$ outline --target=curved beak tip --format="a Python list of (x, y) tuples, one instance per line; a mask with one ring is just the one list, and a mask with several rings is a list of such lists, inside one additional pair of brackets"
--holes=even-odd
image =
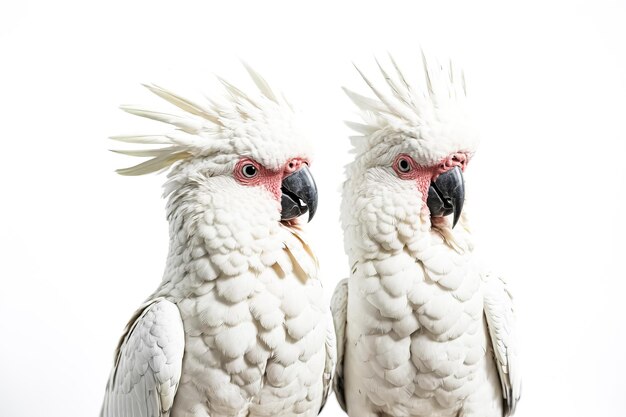
[(317, 188), (314, 180), (307, 166), (304, 167), (288, 176), (283, 179), (281, 189), (282, 193), (281, 204), (282, 209), (281, 214), (281, 220), (291, 220), (309, 212), (308, 221), (310, 222), (314, 216), (317, 208), (318, 196)]
[(461, 169), (456, 167), (438, 176), (436, 180), (432, 182), (429, 188), (427, 202), (432, 217), (445, 216), (453, 213), (453, 222), (452, 227), (454, 228), (460, 218), (463, 206), (465, 194), (464, 189), (464, 182)]

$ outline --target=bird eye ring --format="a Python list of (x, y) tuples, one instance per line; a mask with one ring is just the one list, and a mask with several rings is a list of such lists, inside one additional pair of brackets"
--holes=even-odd
[(244, 177), (249, 178), (254, 178), (258, 173), (258, 169), (255, 165), (251, 164), (245, 164), (241, 169), (241, 171)]
[(405, 173), (409, 172), (411, 169), (411, 165), (407, 158), (402, 157), (404, 158), (399, 158), (397, 162), (397, 167), (400, 172)]

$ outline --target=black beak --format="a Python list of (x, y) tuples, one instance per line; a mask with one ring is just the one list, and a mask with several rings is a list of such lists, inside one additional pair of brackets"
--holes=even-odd
[(457, 166), (452, 169), (438, 176), (436, 180), (430, 184), (427, 201), (427, 205), (432, 217), (445, 216), (453, 213), (453, 221), (452, 228), (456, 225), (460, 217), (464, 201), (464, 181), (460, 167)]
[(309, 211), (309, 221), (310, 222), (316, 211), (318, 199), (318, 194), (315, 182), (307, 166), (306, 165), (297, 171), (291, 174), (283, 179), (281, 188), (282, 194), (281, 204), (282, 208), (281, 215), (281, 220), (292, 220)]

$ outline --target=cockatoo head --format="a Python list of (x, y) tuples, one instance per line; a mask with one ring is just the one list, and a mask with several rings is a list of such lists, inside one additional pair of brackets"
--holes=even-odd
[[(180, 115), (145, 110), (132, 106), (121, 106), (126, 112), (171, 124), (175, 129), (164, 135), (118, 136), (112, 138), (120, 141), (139, 144), (164, 145), (154, 149), (114, 151), (128, 155), (152, 158), (133, 167), (117, 170), (121, 175), (139, 175), (170, 169), (164, 193), (170, 197), (168, 216), (174, 212), (186, 216), (222, 216), (218, 224), (230, 224), (241, 222), (253, 227), (257, 219), (263, 223), (280, 221), (292, 224), (296, 218), (308, 212), (308, 220), (314, 216), (317, 205), (317, 189), (308, 167), (311, 161), (311, 149), (297, 122), (297, 115), (283, 97), (275, 93), (261, 76), (246, 66), (259, 91), (254, 94), (248, 94), (220, 78), (229, 96), (220, 102), (209, 100), (205, 103), (193, 102), (155, 85), (146, 85), (148, 89), (185, 112)], [(216, 222), (208, 218), (210, 225)]]
[(356, 158), (347, 168), (348, 180), (345, 185), (343, 220), (345, 226), (360, 224), (366, 228), (359, 233), (392, 250), (420, 231), (428, 231), (433, 227), (438, 229), (454, 227), (460, 217), (464, 199), (463, 173), (477, 145), (477, 136), (465, 109), (465, 83), (463, 75), (455, 72), (451, 67), (430, 67), (423, 55), (424, 81), (414, 88), (391, 57), (392, 71), (387, 71), (377, 62), (385, 82), (381, 88), (359, 71), (377, 99), (371, 98), (346, 90), (347, 94), (360, 109), (364, 123), (347, 123), (361, 135), (351, 137)]

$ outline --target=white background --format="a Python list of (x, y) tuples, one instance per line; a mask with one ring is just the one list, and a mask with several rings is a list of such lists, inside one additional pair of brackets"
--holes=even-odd
[[(622, 416), (626, 369), (625, 258), (626, 125), (626, 10), (624, 2), (591, 1), (494, 3), (404, 2), (207, 2), (113, 1), (3, 1), (0, 6), (0, 254), (0, 416), (95, 416), (98, 412), (116, 341), (131, 313), (160, 282), (168, 240), (160, 187), (164, 176), (134, 178), (118, 177), (112, 170), (135, 162), (108, 152), (110, 135), (141, 131), (159, 132), (166, 127), (122, 113), (118, 104), (155, 104), (160, 100), (139, 85), (150, 81), (178, 90), (221, 95), (213, 76), (214, 72), (248, 88), (250, 84), (238, 60), (244, 58), (287, 95), (311, 121), (310, 131), (318, 146), (313, 171), (321, 191), (319, 212), (309, 230), (321, 261), (328, 295), (347, 271), (339, 223), (339, 187), (349, 155), (345, 119), (354, 119), (354, 109), (339, 88), (342, 84), (366, 92), (351, 64), (352, 60), (369, 69), (375, 55), (384, 58), (389, 50), (410, 68), (416, 63), (420, 44), (441, 57), (451, 56), (465, 67), (470, 93), (482, 118), (482, 147), (468, 168), (468, 206), (483, 254), (514, 284), (521, 334), (524, 388), (518, 416)], [(342, 415), (333, 397), (322, 415)]]

